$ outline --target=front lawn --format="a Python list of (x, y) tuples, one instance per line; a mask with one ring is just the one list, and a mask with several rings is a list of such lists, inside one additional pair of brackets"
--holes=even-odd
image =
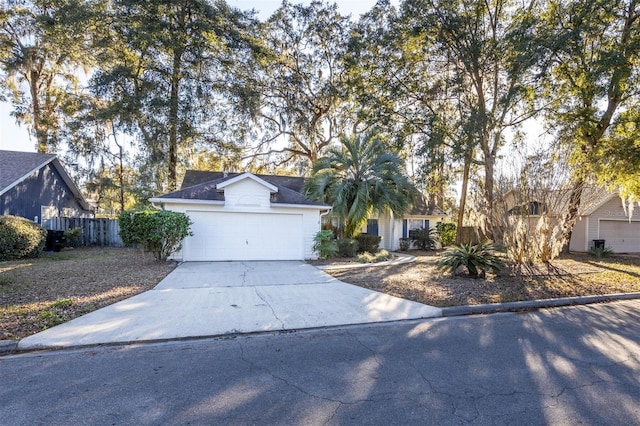
[(58, 253), (45, 253), (39, 258), (5, 262), (0, 262), (0, 340), (9, 339), (19, 339), (142, 292), (151, 289), (177, 266), (175, 262), (155, 262), (152, 253), (144, 253), (136, 249), (118, 248), (84, 247), (86, 248), (66, 249)]
[(466, 276), (452, 276), (448, 273), (439, 271), (435, 265), (439, 257), (437, 253), (429, 252), (411, 252), (417, 255), (416, 260), (411, 263), (388, 266), (374, 266), (355, 269), (342, 269), (325, 271), (342, 281), (403, 298), (438, 307), (504, 302), (578, 296), (633, 292), (640, 292), (640, 257), (616, 257), (599, 259), (586, 255), (572, 255), (554, 260), (551, 268), (539, 267), (520, 273), (513, 272), (506, 269), (496, 276), (490, 275), (485, 279), (473, 279)]

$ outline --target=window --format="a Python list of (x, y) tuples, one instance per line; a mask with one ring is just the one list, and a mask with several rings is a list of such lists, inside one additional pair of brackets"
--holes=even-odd
[(406, 219), (406, 230), (403, 225), (403, 233), (405, 238), (409, 237), (410, 239), (414, 233), (413, 231), (423, 228), (429, 228), (429, 221), (420, 219)]

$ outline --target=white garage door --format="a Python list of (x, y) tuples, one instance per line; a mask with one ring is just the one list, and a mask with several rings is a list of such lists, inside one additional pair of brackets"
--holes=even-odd
[(183, 257), (185, 261), (263, 260), (303, 260), (303, 252), (302, 215), (290, 214), (269, 214), (187, 211), (193, 223), (191, 229), (194, 235), (186, 238), (184, 245), (184, 253)]
[(615, 221), (611, 220), (601, 220), (599, 233), (600, 239), (604, 239), (606, 247), (610, 247), (614, 252), (621, 253), (640, 253), (640, 221), (634, 221), (630, 222), (626, 220)]

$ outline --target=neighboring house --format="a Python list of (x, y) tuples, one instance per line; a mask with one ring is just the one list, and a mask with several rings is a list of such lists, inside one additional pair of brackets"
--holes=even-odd
[(70, 217), (93, 217), (92, 208), (82, 195), (78, 188), (54, 154), (32, 153), (0, 150), (0, 215), (12, 215), (24, 217), (40, 224), (46, 223), (48, 219), (59, 216)]
[[(618, 194), (610, 192), (603, 188), (593, 188), (589, 187), (584, 189), (576, 223), (573, 229), (569, 249), (576, 252), (585, 252), (594, 247), (594, 240), (604, 240), (604, 245), (617, 253), (640, 253), (640, 215), (631, 216)], [(569, 202), (570, 191), (554, 191), (528, 196), (528, 200), (523, 203), (522, 198), (517, 191), (509, 191), (504, 197), (509, 214), (527, 216), (529, 224), (535, 224), (541, 214), (546, 214), (551, 218), (560, 218), (566, 210)]]
[[(190, 261), (221, 260), (300, 260), (314, 258), (313, 239), (321, 228), (322, 218), (330, 212), (331, 206), (312, 201), (303, 195), (304, 178), (298, 177), (253, 174), (249, 173), (230, 173), (187, 170), (180, 190), (150, 199), (151, 202), (168, 210), (186, 213), (194, 223), (191, 228), (194, 235), (185, 239), (182, 252), (174, 254), (174, 258)], [(427, 206), (422, 199), (409, 215), (403, 218), (393, 218), (390, 214), (370, 219), (365, 232), (382, 236), (382, 247), (392, 250), (398, 249), (399, 237), (408, 236), (410, 230), (426, 227), (435, 227), (436, 222), (444, 220), (447, 216), (440, 208)]]

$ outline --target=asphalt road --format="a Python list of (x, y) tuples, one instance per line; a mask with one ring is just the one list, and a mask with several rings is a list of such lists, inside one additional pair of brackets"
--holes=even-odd
[(545, 310), (532, 313), (461, 317), (300, 332), (120, 347), (106, 347), (14, 355), (0, 358), (0, 425), (60, 424), (125, 425), (136, 424), (301, 424), (369, 424), (391, 425), (414, 424), (623, 425), (640, 424), (640, 301)]

